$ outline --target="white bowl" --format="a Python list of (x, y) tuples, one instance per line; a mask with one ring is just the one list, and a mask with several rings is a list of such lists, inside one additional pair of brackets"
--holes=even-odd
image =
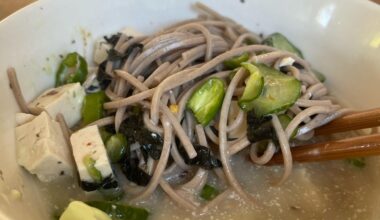
[[(169, 23), (196, 16), (190, 6), (193, 1), (163, 0), (159, 1), (119, 0), (108, 1), (98, 0), (40, 0), (0, 22), (0, 99), (1, 103), (0, 122), (0, 168), (1, 172), (0, 187), (0, 219), (25, 219), (32, 220), (49, 219), (48, 214), (51, 207), (47, 205), (37, 180), (17, 165), (15, 161), (14, 126), (14, 113), (19, 111), (9, 86), (5, 71), (7, 67), (12, 66), (16, 68), (27, 102), (45, 89), (53, 85), (55, 71), (60, 54), (76, 50), (90, 58), (92, 49), (92, 42), (95, 38), (117, 31), (126, 26), (132, 27), (144, 33), (150, 33)], [(292, 0), (274, 1), (247, 0), (243, 3), (237, 0), (229, 1), (207, 0), (205, 3), (221, 13), (234, 19), (255, 32), (267, 34), (277, 31), (283, 33), (300, 48), (313, 66), (326, 74), (328, 78), (327, 85), (335, 95), (347, 105), (359, 108), (379, 107), (380, 103), (380, 6), (365, 0), (328, 0), (312, 1)], [(374, 161), (368, 168), (372, 173), (368, 180), (378, 184), (378, 167)], [(369, 216), (375, 219), (380, 216), (380, 210), (368, 210)], [(380, 196), (368, 198), (368, 202), (377, 202)], [(380, 195), (379, 188), (374, 187), (374, 194)], [(22, 197), (17, 199), (19, 191)]]

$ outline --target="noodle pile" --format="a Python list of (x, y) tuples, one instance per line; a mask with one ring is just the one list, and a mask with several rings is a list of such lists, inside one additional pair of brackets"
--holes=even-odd
[[(296, 139), (307, 140), (313, 137), (313, 130), (345, 114), (348, 110), (334, 103), (326, 88), (315, 76), (308, 63), (292, 53), (281, 51), (269, 46), (257, 44), (247, 45), (247, 41), (261, 42), (262, 38), (229, 19), (222, 16), (198, 2), (195, 7), (199, 12), (199, 18), (180, 22), (153, 35), (130, 38), (122, 34), (114, 46), (114, 50), (123, 55), (128, 50), (129, 55), (124, 62), (107, 60), (105, 72), (113, 79), (105, 91), (110, 101), (104, 104), (104, 108), (113, 114), (92, 123), (100, 127), (114, 124), (115, 130), (119, 131), (121, 123), (128, 117), (126, 113), (128, 108), (134, 105), (141, 105), (143, 109), (143, 118), (146, 128), (161, 135), (164, 139), (160, 159), (155, 161), (151, 157), (146, 161), (142, 158), (141, 163), (145, 164), (152, 177), (147, 187), (125, 187), (128, 192), (134, 195), (132, 201), (136, 201), (149, 197), (159, 185), (173, 201), (182, 206), (194, 210), (200, 208), (202, 203), (195, 198), (206, 183), (210, 172), (214, 172), (219, 179), (227, 182), (225, 191), (209, 203), (202, 207), (203, 211), (224, 198), (233, 190), (246, 200), (254, 202), (254, 198), (244, 190), (235, 177), (230, 161), (234, 154), (248, 147), (250, 157), (253, 163), (262, 165), (267, 163), (276, 151), (275, 143), (270, 140), (263, 155), (258, 155), (258, 143), (250, 143), (246, 136), (246, 132), (236, 132), (246, 120), (246, 113), (240, 109), (231, 117), (232, 105), (242, 93), (243, 83), (249, 74), (241, 67), (230, 81), (230, 71), (224, 68), (223, 61), (227, 60), (246, 52), (250, 54), (250, 61), (265, 64), (293, 76), (302, 83), (302, 94), (295, 104), (285, 112), (293, 118), (287, 127), (283, 129), (277, 116), (273, 113), (271, 121), (276, 133), (284, 161), (284, 172), (278, 183), (283, 183), (292, 171), (292, 158), (289, 140), (295, 129), (299, 127)], [(221, 109), (216, 118), (206, 127), (198, 124), (191, 113), (186, 110), (187, 101), (198, 86), (211, 77), (223, 79), (228, 86)], [(180, 141), (189, 158), (193, 158), (198, 154), (194, 148), (195, 143), (209, 148), (217, 146), (217, 156), (222, 163), (222, 169), (205, 170), (199, 167), (192, 179), (185, 184), (175, 185), (175, 178), (184, 171), (191, 169), (179, 152), (176, 139)], [(9, 77), (17, 98), (18, 102), (27, 111), (14, 74), (9, 71)], [(281, 61), (289, 57), (295, 60), (295, 64), (281, 66)], [(240, 134), (234, 140), (228, 139), (231, 132)], [(130, 150), (139, 152), (138, 146)], [(170, 157), (174, 160), (169, 164)], [(144, 47), (135, 47), (140, 44)], [(175, 105), (176, 111), (172, 110)]]

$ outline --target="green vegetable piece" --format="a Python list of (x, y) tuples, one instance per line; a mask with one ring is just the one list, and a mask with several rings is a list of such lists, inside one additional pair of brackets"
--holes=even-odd
[(313, 68), (313, 72), (314, 74), (321, 83), (322, 81), (322, 83), (326, 81), (326, 76), (322, 73), (314, 69)]
[(96, 161), (90, 156), (92, 155), (85, 155), (83, 159), (84, 166), (86, 167), (87, 171), (94, 181), (94, 182), (99, 183), (101, 183), (103, 179), (101, 173), (95, 166)]
[(66, 209), (62, 214), (59, 220), (112, 220), (106, 213), (96, 208), (94, 208), (80, 201), (72, 201)]
[(206, 184), (203, 188), (200, 194), (200, 197), (208, 201), (210, 201), (214, 199), (219, 193), (219, 191), (214, 187), (210, 185)]
[(258, 68), (252, 64), (247, 62), (240, 63), (242, 67), (249, 71), (250, 75), (246, 82), (246, 85), (242, 96), (239, 100), (238, 103), (240, 107), (244, 110), (246, 109), (247, 105), (261, 94), (264, 86), (264, 79)]
[(62, 61), (56, 73), (56, 87), (66, 84), (72, 83), (79, 82), (82, 84), (86, 79), (88, 72), (87, 63), (85, 59), (76, 52), (72, 52), (67, 55)]
[(223, 62), (224, 66), (228, 69), (234, 69), (241, 66), (239, 65), (243, 62), (245, 62), (249, 60), (249, 54), (247, 53), (243, 53), (242, 55), (234, 57), (230, 59)]
[(283, 35), (279, 33), (274, 33), (270, 35), (262, 42), (262, 43), (266, 45), (274, 47), (281, 50), (287, 51), (293, 53), (302, 58), (303, 58), (303, 55), (301, 51), (293, 44)]
[[(292, 118), (289, 116), (285, 114), (280, 114), (282, 115), (278, 115), (278, 118), (281, 124), (283, 129), (286, 129), (290, 122), (291, 122)], [(291, 138), (293, 138), (297, 135), (298, 131), (299, 128), (297, 127), (293, 132), (291, 136)]]
[(99, 132), (103, 142), (105, 144), (107, 141), (112, 135), (112, 133), (108, 132), (104, 127), (100, 127), (102, 128), (99, 128)]
[(113, 220), (144, 220), (148, 219), (149, 213), (146, 209), (142, 208), (124, 205), (111, 202), (101, 201), (91, 201), (86, 203), (91, 206), (101, 210), (109, 215), (112, 219)]
[(249, 111), (253, 109), (257, 117), (265, 116), (266, 115), (279, 112), (285, 110), (294, 104), (299, 97), (301, 93), (301, 82), (295, 78), (291, 76), (286, 75), (272, 68), (262, 64), (257, 64), (256, 66), (264, 77), (264, 86), (263, 91), (260, 96), (255, 99), (251, 102), (246, 105), (245, 111)]
[(85, 97), (82, 108), (82, 122), (85, 126), (86, 125), (99, 119), (103, 117), (103, 105), (107, 98), (103, 90), (98, 92), (89, 94)]
[(364, 168), (366, 166), (365, 159), (366, 158), (361, 157), (359, 158), (352, 158), (346, 159), (347, 162), (352, 165), (359, 168)]
[(223, 80), (216, 78), (211, 78), (197, 88), (190, 98), (186, 106), (193, 112), (197, 122), (205, 126), (212, 120), (220, 109), (222, 104), (225, 93), (225, 85)]
[(109, 158), (112, 163), (116, 163), (121, 160), (123, 156), (125, 156), (128, 150), (128, 147), (126, 137), (122, 134), (118, 133), (118, 134), (113, 135), (107, 140), (106, 144), (106, 148), (107, 154)]

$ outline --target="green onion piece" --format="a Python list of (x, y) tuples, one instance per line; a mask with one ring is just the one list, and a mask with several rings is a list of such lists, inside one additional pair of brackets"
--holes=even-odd
[(88, 72), (87, 63), (85, 59), (76, 52), (72, 52), (67, 55), (62, 61), (56, 73), (56, 87), (66, 84), (72, 83), (79, 82), (82, 84), (86, 79)]
[(247, 62), (244, 62), (240, 64), (242, 65), (240, 66), (244, 67), (250, 74), (246, 82), (245, 90), (244, 88), (243, 94), (240, 98), (238, 102), (239, 106), (244, 110), (248, 110), (246, 108), (249, 103), (258, 97), (262, 92), (264, 85), (264, 78), (257, 67), (252, 64)]
[(292, 43), (283, 35), (279, 33), (274, 33), (270, 35), (262, 42), (263, 44), (271, 46), (281, 50), (287, 51), (291, 53), (293, 53), (302, 58), (303, 58), (303, 55), (301, 51)]
[(126, 137), (122, 134), (118, 133), (119, 134), (112, 135), (106, 142), (106, 148), (107, 154), (109, 158), (112, 163), (116, 163), (121, 160), (123, 156), (125, 156), (128, 150), (127, 141)]
[(228, 69), (234, 69), (241, 66), (239, 65), (243, 62), (245, 62), (249, 60), (249, 54), (247, 53), (243, 53), (242, 55), (234, 57), (230, 59), (223, 62), (224, 66)]
[(216, 197), (219, 193), (219, 191), (214, 187), (210, 185), (206, 184), (203, 188), (200, 194), (200, 197), (208, 201), (210, 201)]
[(90, 201), (85, 203), (89, 204), (88, 205), (101, 210), (109, 215), (112, 219), (113, 220), (144, 220), (148, 219), (149, 213), (146, 209), (127, 205), (118, 204), (113, 202), (99, 201)]
[(352, 158), (346, 159), (347, 162), (352, 165), (359, 168), (364, 168), (366, 166), (365, 159), (366, 158), (361, 157), (359, 158)]
[(102, 182), (103, 179), (101, 173), (95, 166), (96, 161), (90, 156), (92, 155), (85, 155), (83, 159), (83, 163), (87, 170), (87, 171), (94, 181), (94, 182), (98, 183)]
[(106, 96), (103, 90), (98, 92), (89, 94), (85, 97), (82, 108), (82, 121), (84, 125), (86, 125), (99, 119), (103, 117), (103, 105), (106, 100)]
[(202, 124), (204, 126), (208, 125), (209, 123), (215, 116), (220, 109), (222, 104), (225, 93), (225, 85), (223, 80), (216, 78), (211, 78), (197, 88), (190, 98), (186, 106), (193, 112), (196, 119), (198, 123)]
[[(292, 119), (291, 117), (285, 114), (280, 114), (282, 115), (278, 115), (278, 118), (281, 124), (283, 129), (285, 130), (291, 121)], [(297, 135), (299, 128), (297, 127), (293, 132), (291, 136), (291, 138), (293, 138)]]

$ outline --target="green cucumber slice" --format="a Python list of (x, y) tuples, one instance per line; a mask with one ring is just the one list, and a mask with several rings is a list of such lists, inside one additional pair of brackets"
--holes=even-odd
[(283, 35), (279, 33), (274, 33), (270, 35), (262, 42), (262, 43), (266, 45), (274, 47), (278, 49), (290, 52), (295, 54), (301, 58), (303, 58), (303, 55), (301, 51), (292, 43)]
[(280, 112), (287, 109), (294, 104), (299, 97), (301, 93), (301, 82), (295, 78), (291, 76), (286, 75), (274, 69), (263, 64), (258, 64), (256, 65), (262, 74), (264, 78), (264, 87), (262, 92), (260, 96), (255, 99), (251, 102), (247, 103), (245, 110), (246, 111), (254, 110), (256, 115), (259, 117), (270, 114)]
[(252, 64), (247, 62), (244, 62), (240, 64), (243, 67), (247, 70), (249, 71), (250, 75), (248, 78), (246, 82), (246, 86), (242, 95), (238, 102), (239, 105), (244, 111), (251, 101), (252, 101), (258, 97), (259, 97), (262, 92), (264, 85), (264, 78), (257, 67)]

